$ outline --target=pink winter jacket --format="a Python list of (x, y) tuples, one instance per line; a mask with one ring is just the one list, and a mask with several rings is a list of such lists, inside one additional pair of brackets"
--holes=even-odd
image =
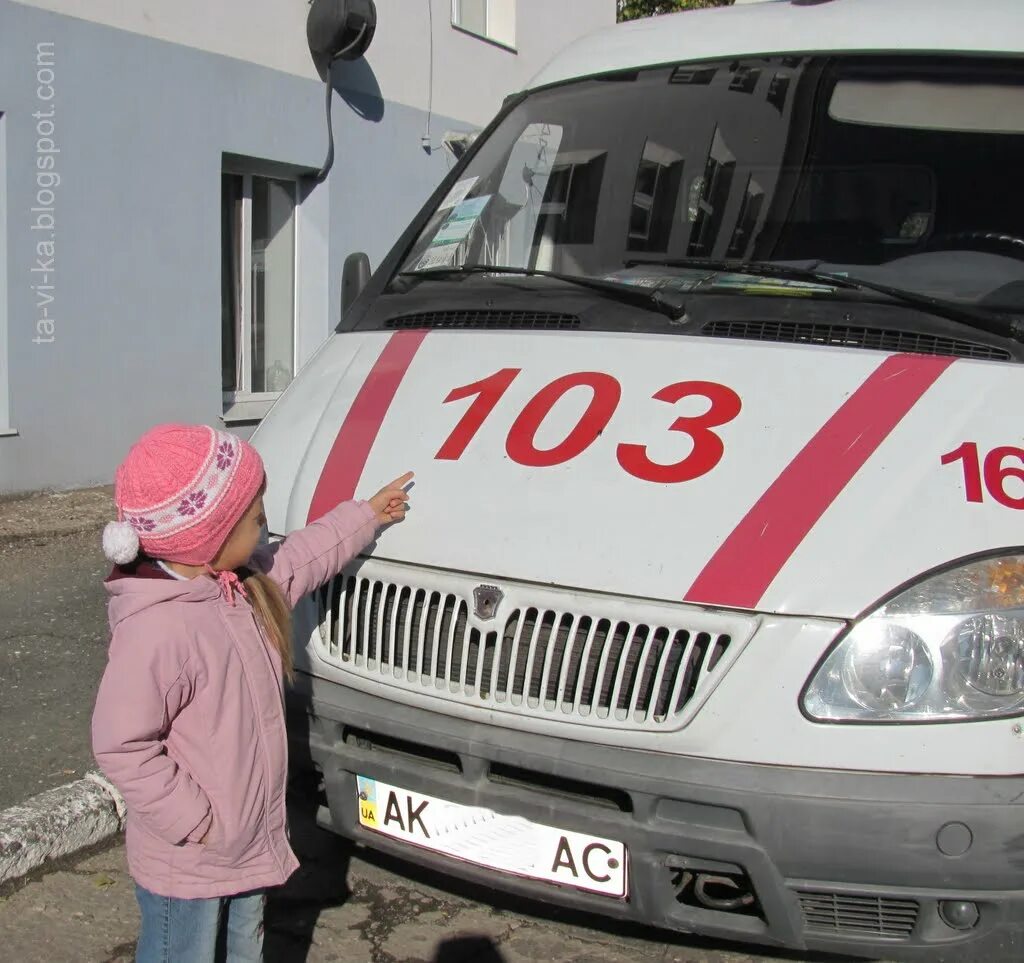
[[(107, 580), (112, 641), (92, 720), (93, 749), (100, 767), (127, 800), (127, 855), (132, 876), (141, 886), (160, 895), (185, 898), (218, 897), (282, 884), (299, 865), (286, 838), (287, 755), (281, 665), (277, 653), (260, 632), (249, 604), (237, 594), (232, 607), (213, 578), (202, 576), (187, 580), (123, 576)], [(335, 575), (373, 540), (378, 526), (372, 509), (366, 502), (347, 502), (280, 542), (258, 548), (249, 565), (270, 575), (282, 588), (290, 605)]]

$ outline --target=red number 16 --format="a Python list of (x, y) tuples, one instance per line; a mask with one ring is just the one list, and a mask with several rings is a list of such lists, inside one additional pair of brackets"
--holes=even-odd
[[(612, 375), (599, 372), (579, 372), (558, 378), (539, 391), (527, 404), (512, 424), (506, 442), (507, 455), (517, 463), (532, 467), (546, 467), (564, 463), (584, 452), (605, 430), (621, 399), (621, 385)], [(673, 483), (693, 480), (711, 471), (723, 457), (725, 445), (713, 429), (733, 420), (741, 410), (741, 400), (734, 390), (715, 382), (692, 381), (672, 384), (654, 394), (653, 399), (673, 404), (689, 397), (705, 397), (710, 404), (704, 414), (676, 418), (668, 430), (689, 435), (693, 450), (679, 462), (664, 464), (651, 460), (643, 444), (622, 443), (617, 446), (617, 459), (622, 468), (639, 479), (661, 483)], [(453, 389), (445, 399), (445, 403), (476, 397), (435, 457), (440, 460), (458, 460), (522, 369), (506, 368), (473, 384)], [(537, 448), (536, 436), (541, 424), (557, 402), (568, 392), (577, 386), (591, 389), (591, 399), (581, 418), (563, 440), (549, 448)]]

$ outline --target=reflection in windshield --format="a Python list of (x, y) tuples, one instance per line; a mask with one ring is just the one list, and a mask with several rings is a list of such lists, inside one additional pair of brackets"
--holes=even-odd
[[(570, 83), (533, 94), (511, 111), (480, 149), (458, 183), (427, 224), (401, 270), (487, 264), (616, 278), (629, 260), (729, 259), (792, 262), (955, 298), (978, 299), (1024, 278), (1024, 196), (1015, 183), (1024, 160), (1024, 118), (1017, 109), (1001, 111), (996, 124), (981, 102), (1022, 103), (1024, 80), (999, 61), (905, 57), (781, 57), (657, 68)], [(966, 283), (966, 274), (978, 275), (978, 256), (985, 256), (986, 291)], [(975, 261), (948, 254), (974, 251)], [(894, 105), (895, 90), (907, 95)]]

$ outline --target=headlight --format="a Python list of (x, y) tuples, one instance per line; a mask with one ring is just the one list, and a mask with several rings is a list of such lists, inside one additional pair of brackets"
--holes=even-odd
[(802, 707), (813, 720), (889, 722), (979, 719), (1024, 714), (1024, 554), (974, 562), (920, 581), (856, 623), (837, 643), (805, 688)]

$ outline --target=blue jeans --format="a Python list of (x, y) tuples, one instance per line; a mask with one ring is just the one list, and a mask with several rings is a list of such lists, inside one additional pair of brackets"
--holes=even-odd
[(160, 896), (136, 885), (136, 895), (141, 914), (141, 927), (135, 963), (260, 963), (263, 959), (263, 923), (265, 894), (260, 891), (222, 898), (198, 899), (185, 899)]

